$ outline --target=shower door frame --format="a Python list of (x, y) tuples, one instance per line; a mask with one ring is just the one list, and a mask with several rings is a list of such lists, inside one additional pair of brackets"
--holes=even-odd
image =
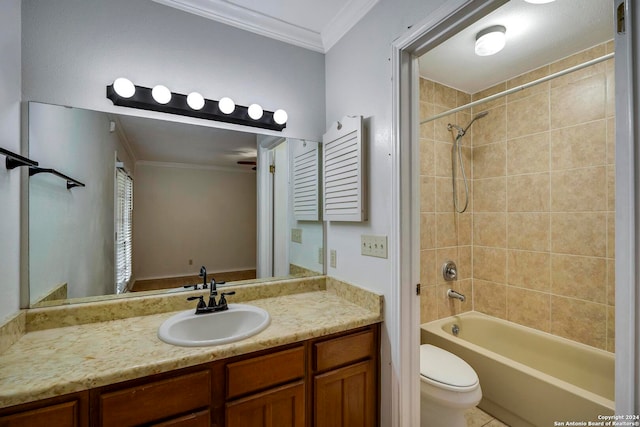
[[(394, 425), (407, 426), (419, 425), (420, 414), (419, 405), (419, 295), (415, 292), (420, 276), (419, 238), (420, 234), (419, 143), (419, 80), (418, 57), (442, 41), (504, 4), (509, 0), (450, 0), (425, 20), (414, 26), (392, 44), (393, 114), (393, 189), (392, 226), (393, 234), (400, 237), (390, 246), (395, 261), (392, 265), (392, 298), (399, 314), (397, 331), (399, 339), (399, 387), (393, 401), (394, 413), (400, 414), (400, 420), (394, 420)], [(640, 252), (638, 231), (640, 227), (640, 194), (640, 175), (635, 165), (640, 165), (640, 155), (635, 138), (640, 132), (633, 117), (640, 117), (640, 108), (635, 103), (635, 97), (640, 98), (640, 89), (635, 71), (640, 69), (640, 54), (634, 52), (633, 46), (640, 46), (640, 39), (631, 26), (640, 19), (640, 11), (632, 10), (629, 0), (612, 0), (612, 8), (622, 3), (627, 11), (626, 34), (616, 34), (616, 140), (616, 401), (616, 413), (621, 415), (640, 414), (639, 364), (640, 322), (637, 310), (640, 292), (638, 288), (640, 281), (636, 258)], [(618, 286), (622, 282), (629, 286)]]

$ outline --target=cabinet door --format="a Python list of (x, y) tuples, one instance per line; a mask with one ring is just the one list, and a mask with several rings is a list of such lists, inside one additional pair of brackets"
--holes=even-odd
[(300, 381), (293, 384), (283, 386), (228, 403), (226, 407), (226, 427), (304, 427), (305, 423), (304, 404), (304, 383)]
[(78, 406), (77, 402), (67, 402), (60, 404), (41, 408), (2, 417), (0, 417), (0, 427), (46, 426), (57, 427), (75, 427), (79, 426), (78, 414)]
[(377, 417), (375, 363), (371, 360), (363, 362), (332, 371), (316, 376), (314, 380), (314, 427), (370, 427), (375, 425)]
[(154, 424), (151, 426), (156, 427), (211, 427), (211, 416), (209, 410), (205, 410), (190, 414), (184, 416), (160, 423)]

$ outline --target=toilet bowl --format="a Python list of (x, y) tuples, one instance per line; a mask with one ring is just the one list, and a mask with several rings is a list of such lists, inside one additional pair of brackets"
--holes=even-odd
[(420, 427), (466, 427), (466, 421), (464, 415), (466, 410), (475, 406), (481, 401), (482, 394), (478, 377), (473, 368), (462, 359), (451, 353), (429, 344), (420, 345), (420, 364), (421, 422)]

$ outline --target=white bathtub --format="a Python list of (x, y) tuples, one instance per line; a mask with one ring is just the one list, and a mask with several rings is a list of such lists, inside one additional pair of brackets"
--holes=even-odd
[[(615, 356), (611, 353), (477, 312), (470, 312), (421, 325), (421, 342), (438, 346), (459, 356), (472, 366), (478, 374), (483, 394), (480, 408), (514, 427), (527, 426), (545, 427), (554, 426), (554, 422), (581, 421), (600, 421), (599, 416), (614, 414), (614, 374)], [(458, 336), (452, 334), (453, 325), (459, 326)]]

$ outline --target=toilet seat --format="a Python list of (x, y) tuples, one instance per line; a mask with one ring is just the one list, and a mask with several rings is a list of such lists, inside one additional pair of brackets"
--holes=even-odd
[(436, 387), (452, 391), (461, 392), (471, 391), (479, 387), (479, 380), (477, 374), (470, 365), (456, 355), (435, 346), (428, 344), (420, 345), (420, 371), (422, 380)]

